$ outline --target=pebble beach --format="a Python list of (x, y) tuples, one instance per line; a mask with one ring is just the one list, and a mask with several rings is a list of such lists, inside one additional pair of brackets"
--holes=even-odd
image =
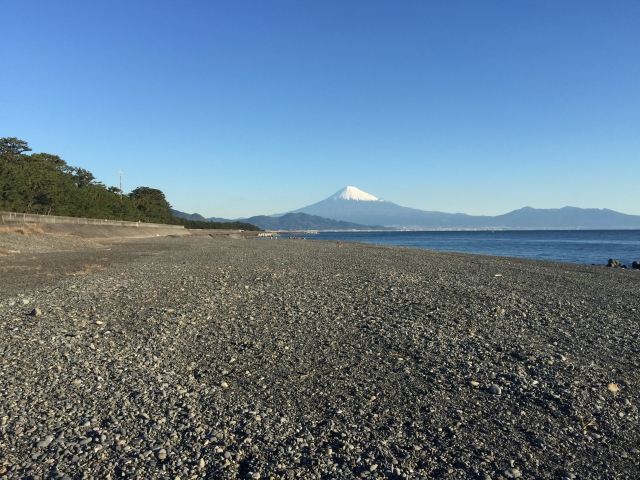
[(0, 256), (0, 479), (71, 479), (320, 478), (640, 479), (640, 271), (343, 242), (199, 237), (140, 239), (106, 245), (74, 245), (66, 251), (27, 250), (12, 242), (12, 253)]

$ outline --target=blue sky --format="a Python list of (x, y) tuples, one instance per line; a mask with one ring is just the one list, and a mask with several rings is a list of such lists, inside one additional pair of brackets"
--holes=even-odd
[(162, 189), (175, 209), (230, 218), (290, 211), (323, 199), (348, 184), (401, 205), (428, 210), (497, 215), (526, 205), (541, 208), (571, 206), (607, 208), (640, 215), (640, 2), (634, 1), (397, 1), (90, 1), (3, 1), (0, 20), (0, 136), (16, 136), (29, 142), (33, 150), (58, 154), (70, 164), (87, 168), (108, 185), (117, 185), (119, 169), (124, 170), (124, 191), (143, 185)]

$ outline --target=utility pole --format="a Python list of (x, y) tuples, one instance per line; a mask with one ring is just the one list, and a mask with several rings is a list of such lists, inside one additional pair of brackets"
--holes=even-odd
[(119, 171), (120, 177), (120, 202), (122, 202), (122, 195), (123, 191), (122, 188), (122, 170)]

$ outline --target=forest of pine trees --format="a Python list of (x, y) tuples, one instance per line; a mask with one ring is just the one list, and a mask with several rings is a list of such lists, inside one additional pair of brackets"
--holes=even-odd
[(171, 206), (162, 191), (148, 187), (139, 187), (127, 194), (122, 194), (117, 187), (108, 187), (97, 181), (88, 170), (71, 166), (58, 156), (46, 153), (26, 153), (31, 151), (26, 141), (15, 138), (0, 138), (0, 211), (131, 221), (141, 221), (150, 223), (179, 224), (189, 228), (215, 228), (259, 230), (258, 227), (241, 222), (223, 223), (186, 220), (175, 216), (171, 213)]

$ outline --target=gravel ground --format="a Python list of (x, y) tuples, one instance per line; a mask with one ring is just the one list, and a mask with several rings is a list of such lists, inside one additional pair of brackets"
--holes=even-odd
[[(640, 396), (640, 272), (578, 265), (478, 256), (374, 245), (288, 240), (237, 240), (203, 237), (138, 240), (110, 246), (103, 269), (67, 276), (69, 257), (59, 254), (0, 256), (0, 267), (22, 260), (41, 263), (49, 274), (37, 286), (16, 291), (10, 274), (2, 273), (0, 295), (0, 472), (7, 478), (286, 478), (640, 478), (640, 426), (637, 406)], [(96, 252), (76, 252), (80, 264)]]
[(97, 242), (68, 235), (60, 235), (44, 233), (39, 229), (35, 231), (28, 228), (24, 228), (4, 229), (0, 228), (0, 255), (5, 255), (21, 253), (46, 253), (62, 251), (74, 251), (79, 249), (96, 248), (101, 248), (101, 244)]

